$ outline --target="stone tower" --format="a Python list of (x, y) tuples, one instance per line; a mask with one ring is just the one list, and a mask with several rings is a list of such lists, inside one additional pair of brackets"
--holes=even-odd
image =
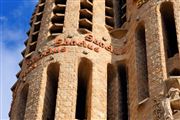
[(180, 31), (180, 0), (39, 0), (34, 12), (30, 21), (31, 28), (27, 33), (29, 37), (25, 42), (26, 48), (22, 53), (24, 59), (19, 63), (21, 70), (17, 75), (18, 81), (12, 86), (13, 98), (9, 115), (11, 120), (76, 120), (74, 119), (83, 120), (83, 119), (92, 120), (180, 120)]

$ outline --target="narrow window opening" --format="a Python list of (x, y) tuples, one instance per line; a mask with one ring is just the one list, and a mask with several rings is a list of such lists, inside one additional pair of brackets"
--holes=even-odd
[(173, 4), (170, 2), (165, 2), (164, 4), (163, 2), (160, 9), (162, 21), (163, 30), (163, 34), (165, 49), (167, 57), (168, 58), (172, 57), (176, 54), (179, 53), (178, 49), (177, 40), (176, 29), (174, 15)]
[(140, 104), (143, 100), (144, 100), (149, 97), (149, 93), (148, 76), (147, 59), (146, 44), (145, 29), (144, 25), (139, 25), (136, 33), (136, 42), (137, 62), (138, 60), (137, 64), (137, 68), (138, 72), (137, 70), (138, 76), (137, 74), (138, 86), (138, 99)]
[(126, 6), (126, 0), (119, 0), (118, 9), (118, 14), (117, 18), (118, 16), (117, 20), (118, 19), (117, 23), (117, 27), (121, 27), (126, 21), (126, 8), (127, 4)]
[(54, 12), (52, 19), (51, 18), (52, 26), (50, 27), (50, 31), (51, 35), (49, 36), (51, 40), (52, 39), (54, 38), (61, 33), (63, 33), (64, 21), (65, 15), (66, 5), (66, 1), (68, 0), (55, 0), (55, 7), (53, 9), (53, 14)]
[(39, 31), (35, 31), (37, 32), (33, 32), (32, 35), (32, 41), (30, 42), (36, 42), (38, 39)]
[(53, 9), (53, 13), (56, 14), (58, 13), (63, 14), (65, 13), (65, 10), (66, 6), (64, 5), (55, 5), (57, 6)]
[(34, 51), (35, 51), (37, 43), (38, 42), (33, 42), (35, 43), (31, 43), (29, 47), (29, 53), (30, 53)]
[(35, 23), (34, 24), (34, 32), (36, 32), (40, 30), (41, 21), (40, 23), (40, 21)]
[(118, 110), (115, 108), (117, 108), (117, 104), (115, 104), (117, 101), (116, 102), (117, 98), (117, 94), (116, 90), (117, 86), (115, 85), (117, 85), (115, 77), (116, 77), (116, 73), (114, 68), (113, 65), (109, 64), (107, 66), (107, 120), (116, 119), (116, 114)]
[(38, 4), (40, 5), (39, 8), (38, 12), (43, 12), (44, 8), (45, 5), (43, 4)]
[(66, 1), (68, 0), (55, 0), (55, 4), (66, 4)]
[(81, 120), (86, 119), (88, 118), (88, 114), (89, 112), (88, 108), (90, 108), (91, 102), (90, 104), (91, 98), (91, 86), (92, 70), (92, 62), (85, 58), (83, 58), (80, 63), (78, 69), (78, 86), (77, 93), (76, 110), (76, 116), (75, 114), (76, 119), (77, 119)]
[(52, 63), (48, 66), (47, 73), (47, 77), (46, 86), (44, 102), (43, 111), (43, 119), (45, 119), (54, 120), (55, 116), (56, 103), (57, 91), (58, 85), (59, 73), (60, 65), (57, 63)]
[(105, 17), (106, 15), (105, 20), (106, 24), (106, 28), (110, 31), (114, 28), (114, 17), (113, 8), (113, 4), (112, 0), (106, 0), (105, 3)]
[(92, 30), (92, 24), (93, 12), (92, 14), (93, 6), (93, 0), (84, 0), (80, 2), (80, 8), (81, 6), (80, 10), (80, 14), (79, 19), (80, 17), (79, 22), (79, 29), (78, 31), (84, 34), (87, 33), (91, 32)]
[(92, 12), (91, 12), (87, 9), (81, 9), (80, 14), (80, 19), (86, 18), (92, 22)]
[(24, 120), (25, 113), (27, 101), (28, 93), (29, 89), (29, 85), (27, 85), (29, 84), (25, 85), (21, 91), (20, 96), (18, 107), (19, 107), (18, 110), (17, 116), (18, 114), (17, 119), (20, 120)]
[(92, 12), (93, 6), (92, 7), (92, 2), (88, 3), (87, 1), (82, 1), (80, 5), (80, 8), (83, 9), (87, 9), (91, 12)]
[(52, 19), (52, 23), (54, 24), (58, 23), (56, 24), (63, 24), (64, 22), (64, 14), (56, 14)]
[(119, 83), (119, 106), (120, 116), (122, 120), (128, 120), (128, 85), (127, 87), (128, 83), (127, 69), (126, 66), (124, 64), (120, 64), (118, 67), (118, 73), (119, 77), (118, 75)]
[(38, 13), (37, 12), (36, 21), (36, 22), (41, 21), (43, 14), (42, 12)]

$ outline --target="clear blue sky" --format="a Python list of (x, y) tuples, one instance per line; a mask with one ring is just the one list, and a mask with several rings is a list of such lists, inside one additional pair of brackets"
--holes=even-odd
[(25, 48), (24, 44), (23, 44), (27, 37), (26, 33), (29, 29), (30, 28), (29, 24), (30, 18), (34, 9), (35, 5), (36, 4), (38, 0), (0, 0), (0, 120), (7, 120), (9, 119), (8, 114), (10, 107), (10, 106), (12, 99), (12, 94), (10, 89), (17, 79), (16, 74), (20, 69), (18, 65), (18, 64), (22, 58), (21, 53), (21, 51)]

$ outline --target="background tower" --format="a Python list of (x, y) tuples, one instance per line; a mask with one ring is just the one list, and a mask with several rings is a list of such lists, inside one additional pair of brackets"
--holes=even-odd
[[(180, 36), (178, 32), (180, 28), (179, 21), (179, 12), (180, 4), (178, 0), (165, 1), (147, 0), (40, 0), (35, 9), (30, 22), (31, 28), (27, 33), (29, 37), (25, 42), (26, 48), (22, 53), (24, 59), (20, 62), (21, 70), (17, 75), (18, 79), (12, 88), (13, 94), (13, 100), (9, 118), (16, 120), (30, 119), (35, 120), (51, 120), (55, 119), (66, 120), (80, 119), (105, 120), (105, 119), (112, 120), (140, 120), (165, 119), (168, 115), (173, 118), (179, 119), (180, 115), (179, 108), (180, 94), (177, 93), (180, 88), (180, 82), (179, 78), (180, 74), (180, 57), (179, 52), (180, 48), (178, 45)], [(174, 100), (174, 91), (178, 94)]]

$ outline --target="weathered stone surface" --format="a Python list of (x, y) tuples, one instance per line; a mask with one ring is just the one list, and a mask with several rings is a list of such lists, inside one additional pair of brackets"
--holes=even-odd
[[(118, 4), (118, 0), (113, 0), (113, 4), (108, 0), (40, 0), (35, 10), (34, 18), (32, 16), (32, 28), (29, 33), (29, 38), (27, 42), (27, 48), (24, 54), (26, 58), (21, 62), (22, 69), (18, 75), (18, 80), (12, 88), (13, 92), (13, 99), (10, 112), (10, 120), (19, 120), (23, 115), (19, 114), (23, 109), (20, 102), (26, 98), (26, 105), (24, 111), (24, 120), (48, 120), (49, 113), (52, 100), (50, 96), (56, 95), (54, 115), (54, 119), (59, 120), (70, 120), (81, 119), (76, 117), (76, 108), (78, 96), (78, 84), (79, 79), (86, 79), (89, 83), (79, 83), (86, 86), (85, 91), (87, 91), (86, 96), (86, 106), (85, 115), (88, 120), (165, 120), (165, 108), (162, 106), (169, 100), (168, 92), (171, 87), (177, 88), (180, 74), (177, 75), (180, 68), (180, 54), (177, 54), (171, 58), (167, 59), (165, 42), (164, 27), (162, 23), (162, 19), (160, 9), (162, 4), (168, 0), (126, 0), (126, 13), (126, 22), (122, 25), (120, 29), (125, 32), (119, 37), (114, 37), (119, 35), (110, 36), (106, 19), (115, 21), (114, 26), (109, 26), (115, 29), (120, 25), (119, 16), (121, 9)], [(57, 85), (57, 93), (52, 92), (52, 87), (47, 88), (51, 82), (47, 82), (49, 79), (47, 74), (48, 68), (53, 63), (59, 63), (59, 75)], [(178, 46), (180, 52), (180, 0), (169, 0), (173, 5), (174, 17), (175, 21)], [(92, 70), (87, 79), (86, 72), (82, 72), (81, 77), (78, 72), (78, 69), (82, 59), (92, 62)], [(91, 36), (79, 32), (79, 27), (82, 27), (79, 20), (85, 17), (87, 24), (84, 24), (87, 30), (80, 30), (84, 32), (90, 32)], [(174, 120), (180, 120), (180, 111), (176, 110), (172, 112)], [(144, 25), (144, 31), (142, 39), (139, 39), (137, 32)], [(23, 97), (22, 92), (25, 85), (29, 84), (28, 94)], [(86, 11), (86, 16), (81, 15), (80, 9), (91, 9), (92, 6), (92, 13)], [(108, 13), (106, 10), (114, 9), (114, 14)], [(39, 20), (41, 23), (37, 31), (36, 25)], [(169, 75), (174, 69), (176, 76)], [(79, 2), (89, 1), (83, 4)], [(107, 18), (107, 16), (113, 16), (113, 18)], [(140, 40), (144, 39), (144, 44)], [(122, 70), (122, 65), (126, 68)], [(140, 100), (138, 96), (143, 96)], [(92, 1), (94, 3), (88, 3)], [(92, 27), (92, 30), (88, 29)], [(35, 47), (31, 47), (35, 44)]]

